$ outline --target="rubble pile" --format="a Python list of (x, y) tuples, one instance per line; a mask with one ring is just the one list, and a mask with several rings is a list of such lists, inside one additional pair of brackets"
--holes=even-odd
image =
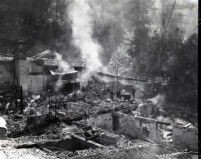
[(23, 131), (26, 125), (26, 119), (25, 117), (21, 115), (17, 115), (17, 114), (15, 115), (11, 114), (13, 115), (4, 116), (7, 122), (8, 132), (8, 136), (11, 137), (12, 137), (13, 134), (17, 135), (15, 134), (18, 132), (19, 132)]
[[(176, 120), (170, 112), (167, 107), (159, 105), (155, 101), (142, 99), (126, 99), (116, 98), (107, 84), (92, 80), (88, 86), (78, 91), (75, 91), (70, 94), (59, 94), (37, 95), (26, 97), (24, 97), (23, 104), (24, 108), (22, 112), (10, 106), (16, 104), (12, 102), (6, 111), (5, 107), (8, 102), (1, 99), (2, 110), (2, 117), (7, 121), (7, 133), (10, 140), (14, 143), (14, 148), (35, 149), (35, 148), (57, 158), (72, 158), (76, 159), (83, 158), (120, 158), (124, 156), (128, 157), (126, 151), (131, 154), (135, 153), (140, 158), (150, 158), (144, 154), (146, 154), (151, 151), (151, 155), (161, 157), (166, 154), (170, 155), (180, 151), (174, 144), (178, 144), (178, 140), (184, 142), (179, 144), (188, 145), (185, 140), (181, 140), (183, 134), (190, 137), (187, 129), (195, 130), (194, 136), (190, 138), (196, 139), (196, 124), (188, 121), (181, 117)], [(59, 148), (58, 144), (71, 139), (73, 135), (77, 136), (77, 140), (81, 143), (96, 145), (97, 148), (89, 148), (82, 150), (66, 150)], [(96, 124), (89, 126), (88, 119), (93, 122), (103, 122), (105, 125), (110, 123), (111, 130), (104, 129)], [(54, 142), (58, 146), (53, 152), (52, 150), (42, 146), (43, 144)], [(132, 135), (136, 131), (140, 131), (137, 133), (146, 133), (148, 137), (138, 139)], [(150, 137), (156, 138), (158, 133), (160, 136), (160, 142), (156, 144)], [(107, 115), (108, 114), (115, 114), (115, 112), (119, 113), (119, 116)], [(103, 115), (106, 114), (104, 121), (101, 119), (101, 115)], [(120, 124), (122, 131), (118, 130)], [(157, 132), (154, 134), (155, 128)], [(196, 147), (193, 151), (197, 151)], [(114, 124), (116, 128), (114, 129)], [(186, 148), (185, 146), (182, 150)]]

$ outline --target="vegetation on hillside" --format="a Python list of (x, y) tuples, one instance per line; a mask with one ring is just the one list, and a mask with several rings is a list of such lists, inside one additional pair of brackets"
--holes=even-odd
[[(150, 16), (150, 11), (154, 10), (154, 0), (128, 0), (125, 4), (117, 0), (114, 9), (108, 9), (109, 5), (104, 5), (105, 1), (100, 2), (92, 1), (97, 4), (102, 3), (102, 7), (105, 6), (105, 15), (102, 19), (98, 19), (98, 14), (94, 22), (94, 38), (103, 46), (103, 53), (101, 56), (103, 64), (107, 64), (113, 72), (117, 63), (121, 74), (131, 76), (145, 76), (154, 81), (158, 76), (162, 77), (168, 81), (165, 91), (169, 100), (186, 104), (197, 104), (198, 63), (197, 59), (198, 53), (198, 35), (195, 33), (187, 37), (184, 36), (184, 30), (182, 25), (184, 17), (178, 9), (174, 9), (172, 15), (170, 15), (173, 4), (168, 2), (163, 2), (161, 10), (161, 15), (162, 23), (159, 30), (157, 28), (153, 29), (154, 22), (154, 17)], [(72, 45), (71, 40), (72, 33), (71, 24), (68, 18), (67, 11), (70, 1), (60, 0), (1, 0), (0, 5), (0, 23), (1, 27), (0, 32), (0, 52), (5, 52), (12, 53), (16, 48), (16, 43), (20, 40), (26, 41), (26, 45), (25, 52), (27, 52), (32, 48), (39, 45), (44, 48), (56, 50), (67, 57), (79, 56), (79, 51)], [(177, 8), (187, 7), (182, 4), (177, 4)], [(109, 4), (115, 3), (111, 0), (106, 2)], [(123, 36), (128, 34), (131, 36)], [(27, 56), (31, 56), (30, 52)]]

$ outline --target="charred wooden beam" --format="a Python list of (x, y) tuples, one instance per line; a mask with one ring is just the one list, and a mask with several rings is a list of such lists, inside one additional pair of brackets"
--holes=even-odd
[(112, 74), (100, 72), (98, 72), (98, 75), (103, 76), (109, 77), (112, 78), (118, 78), (118, 80), (127, 80), (136, 81), (147, 82), (147, 80), (138, 78), (127, 77), (121, 76), (117, 76)]

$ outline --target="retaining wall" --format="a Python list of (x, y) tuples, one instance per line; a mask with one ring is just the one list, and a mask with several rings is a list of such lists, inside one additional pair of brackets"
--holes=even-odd
[[(158, 128), (158, 123), (153, 120), (145, 118), (142, 119), (134, 116), (135, 115), (130, 115), (121, 113), (117, 112), (119, 113), (111, 113), (99, 115), (99, 116), (88, 119), (87, 122), (88, 124), (95, 127), (99, 127), (106, 130), (113, 132), (115, 127), (115, 132), (118, 133), (128, 135), (134, 138), (140, 139), (144, 138), (148, 138), (157, 143), (160, 143), (160, 136)], [(118, 121), (113, 121), (115, 120), (120, 120)], [(115, 118), (113, 117), (116, 116)], [(118, 125), (113, 125), (116, 124)]]

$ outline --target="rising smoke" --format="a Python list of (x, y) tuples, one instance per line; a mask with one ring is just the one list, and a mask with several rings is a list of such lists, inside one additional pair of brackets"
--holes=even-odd
[(68, 14), (70, 21), (71, 19), (72, 27), (73, 43), (76, 47), (80, 49), (81, 54), (82, 58), (86, 63), (87, 71), (83, 74), (83, 78), (87, 78), (92, 72), (97, 71), (97, 69), (101, 67), (101, 63), (99, 57), (99, 52), (100, 54), (102, 48), (101, 47), (97, 41), (92, 37), (93, 35), (93, 19), (91, 14), (93, 9), (91, 8), (89, 4), (89, 0), (73, 0), (70, 5), (68, 9)]
[(61, 55), (57, 53), (55, 53), (56, 57), (56, 61), (58, 62), (58, 72), (63, 73), (63, 74), (68, 73), (74, 70), (70, 67), (70, 66), (66, 61), (62, 59), (62, 55)]
[[(106, 65), (111, 61), (109, 60), (116, 51), (119, 45), (120, 45), (124, 42), (123, 38), (126, 33), (132, 35), (133, 31), (137, 24), (135, 22), (136, 18), (149, 19), (146, 23), (146, 25), (149, 29), (149, 35), (151, 35), (155, 29), (159, 29), (160, 34), (163, 27), (163, 22), (166, 24), (172, 8), (174, 0), (165, 1), (163, 0), (123, 0), (69, 0), (70, 4), (67, 9), (68, 18), (71, 22), (72, 34), (72, 41), (73, 45), (79, 49), (82, 57), (86, 62), (88, 70), (84, 76), (86, 77), (99, 68), (103, 65)], [(197, 25), (197, 14), (198, 6), (197, 2), (190, 0), (177, 0), (177, 3), (173, 12), (170, 23), (168, 28), (168, 32), (174, 34), (176, 28), (180, 28), (185, 39), (197, 31), (196, 27)], [(137, 11), (133, 8), (138, 8), (138, 11)]]
[[(67, 62), (62, 59), (62, 55), (59, 54), (55, 52), (56, 58), (56, 60), (58, 64), (58, 72), (56, 73), (60, 73), (60, 74), (55, 86), (55, 90), (56, 92), (59, 91), (59, 90), (62, 86), (63, 84), (62, 79), (62, 75), (66, 73), (68, 73), (72, 70), (70, 66)], [(55, 74), (53, 71), (52, 74)]]
[(165, 103), (166, 97), (164, 94), (159, 94), (153, 98), (152, 98), (148, 100), (152, 101), (152, 103), (159, 106), (160, 107), (161, 106)]

